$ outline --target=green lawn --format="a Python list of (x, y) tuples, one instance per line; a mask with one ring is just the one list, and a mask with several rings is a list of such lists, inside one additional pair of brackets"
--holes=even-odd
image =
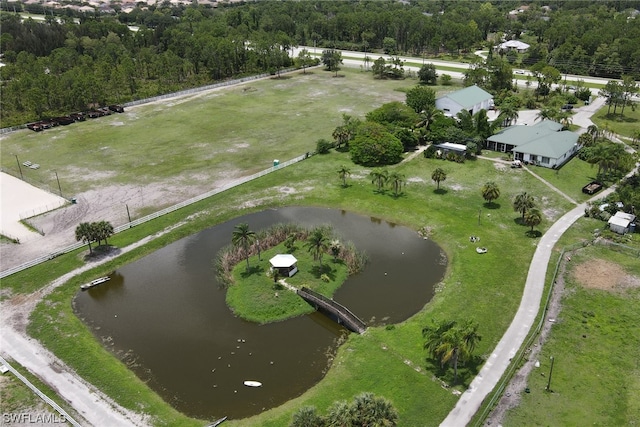
[[(399, 426), (437, 426), (459, 399), (434, 376), (451, 382), (453, 371), (442, 372), (426, 360), (420, 330), (432, 319), (473, 319), (479, 323), (482, 340), (476, 351), (478, 359), (459, 370), (460, 383), (452, 389), (464, 391), (502, 336), (519, 305), (528, 267), (538, 240), (528, 236), (511, 204), (515, 195), (525, 190), (535, 197), (545, 217), (537, 229), (542, 232), (572, 205), (522, 169), (501, 168), (489, 161), (477, 160), (461, 164), (417, 156), (414, 160), (388, 168), (405, 174), (408, 183), (399, 197), (377, 193), (368, 176), (370, 170), (351, 163), (348, 154), (333, 151), (326, 155), (318, 155), (117, 235), (109, 243), (121, 248), (180, 222), (180, 226), (148, 244), (73, 279), (47, 296), (33, 314), (28, 331), (79, 373), (124, 406), (149, 413), (158, 425), (202, 425), (202, 421), (187, 419), (167, 405), (95, 339), (84, 324), (74, 316), (70, 302), (80, 284), (141, 257), (169, 243), (236, 216), (272, 207), (292, 205), (326, 206), (371, 216), (424, 231), (445, 250), (449, 262), (446, 277), (438, 286), (436, 296), (421, 312), (394, 328), (371, 328), (363, 336), (352, 334), (339, 351), (325, 379), (300, 397), (251, 419), (229, 421), (230, 426), (285, 426), (299, 407), (314, 404), (322, 413), (335, 400), (349, 400), (366, 390), (389, 399), (400, 412)], [(267, 80), (249, 84), (264, 97), (256, 98), (239, 86), (223, 92), (197, 97), (191, 102), (147, 106), (123, 114), (38, 133), (23, 131), (3, 139), (3, 151), (24, 145), (33, 159), (48, 157), (62, 167), (66, 159), (53, 148), (58, 143), (74, 161), (70, 168), (101, 169), (99, 185), (123, 182), (156, 182), (182, 175), (212, 177), (228, 168), (248, 173), (263, 168), (275, 158), (286, 159), (313, 149), (316, 138), (328, 138), (344, 112), (359, 116), (389, 100), (405, 98), (402, 91), (415, 82), (374, 82), (369, 74), (345, 69), (342, 79), (319, 71), (282, 80)], [(1, 288), (29, 294), (62, 274), (83, 264), (80, 250), (2, 280)], [(502, 195), (493, 205), (486, 205), (479, 190), (486, 181), (497, 181)], [(209, 133), (201, 133), (190, 119), (189, 105), (196, 116), (200, 109), (207, 111)], [(443, 168), (448, 176), (437, 193), (430, 177), (435, 167)], [(105, 165), (79, 150), (82, 144), (93, 144), (93, 157), (111, 156), (112, 165)], [(468, 238), (476, 234), (489, 252), (478, 256)], [(347, 187), (342, 186), (337, 172), (344, 163), (352, 170)], [(68, 185), (78, 190), (96, 185), (95, 176)], [(112, 120), (131, 120), (132, 132), (123, 132)], [(207, 162), (189, 152), (198, 150), (198, 144), (207, 145), (201, 156), (210, 156)], [(232, 146), (238, 148), (250, 140), (242, 155), (226, 153)], [(3, 155), (2, 165), (11, 168), (10, 159)], [(136, 172), (129, 169), (130, 162), (139, 162)], [(126, 143), (115, 138), (115, 134), (128, 138)], [(138, 157), (150, 156), (148, 165)], [(232, 119), (236, 126), (224, 125)], [(209, 152), (220, 153), (221, 160)]]
[(583, 186), (596, 179), (596, 175), (598, 171), (597, 167), (575, 157), (559, 169), (553, 169), (529, 166), (530, 170), (546, 180), (555, 187), (579, 203), (586, 201), (593, 196), (582, 193)]
[[(520, 405), (508, 413), (503, 426), (591, 425), (611, 426), (634, 425), (640, 418), (640, 369), (637, 363), (637, 356), (640, 345), (640, 312), (636, 309), (640, 299), (640, 288), (637, 281), (640, 276), (640, 264), (637, 257), (597, 246), (582, 249), (573, 254), (564, 278), (566, 285), (560, 316), (538, 358), (543, 366), (530, 374), (528, 383), (531, 393), (523, 393)], [(593, 265), (602, 260), (621, 267), (626, 273), (635, 277), (626, 280), (627, 288), (604, 290), (587, 288), (574, 275), (575, 270), (585, 263)], [(554, 356), (554, 368), (551, 381), (551, 393), (545, 391), (549, 378), (550, 359)]]
[(607, 113), (609, 107), (605, 106), (592, 117), (592, 120), (599, 129), (609, 132), (613, 132), (619, 135), (633, 138), (637, 136), (640, 128), (640, 109), (636, 108), (635, 111), (629, 107), (624, 108), (624, 115), (619, 114), (622, 109), (618, 108), (617, 114), (613, 115), (613, 107), (610, 114)]

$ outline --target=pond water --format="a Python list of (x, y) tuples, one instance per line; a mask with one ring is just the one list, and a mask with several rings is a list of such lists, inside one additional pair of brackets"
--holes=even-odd
[[(248, 223), (251, 230), (257, 231), (273, 224), (292, 222), (305, 226), (331, 224), (344, 241), (351, 241), (368, 255), (369, 263), (363, 272), (348, 279), (333, 297), (370, 325), (399, 323), (417, 312), (433, 297), (434, 285), (442, 279), (446, 268), (446, 256), (434, 242), (420, 238), (415, 231), (383, 221), (338, 210), (304, 207), (286, 207), (243, 216), (175, 242), (114, 272), (109, 282), (76, 295), (74, 305), (77, 315), (87, 323), (96, 336), (154, 390), (177, 409), (187, 415), (204, 419), (248, 417), (277, 406), (301, 394), (322, 379), (328, 367), (330, 356), (348, 331), (319, 312), (268, 325), (258, 325), (235, 318), (225, 303), (225, 291), (217, 284), (212, 261), (219, 249), (230, 243), (233, 228), (240, 223)], [(245, 379), (263, 382), (260, 388), (244, 387)]]

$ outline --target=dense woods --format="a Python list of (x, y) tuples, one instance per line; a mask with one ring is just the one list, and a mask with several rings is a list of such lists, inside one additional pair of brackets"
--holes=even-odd
[[(167, 2), (122, 13), (116, 4), (114, 14), (80, 14), (69, 9), (45, 10), (40, 6), (2, 1), (0, 48), (3, 53), (1, 116), (2, 128), (85, 109), (93, 105), (120, 103), (206, 84), (236, 76), (268, 72), (274, 73), (294, 63), (289, 54), (291, 46), (301, 45), (432, 57), (444, 53), (459, 54), (496, 45), (500, 39), (519, 38), (532, 46), (519, 61), (524, 66), (545, 62), (563, 72), (619, 79), (624, 74), (640, 77), (640, 15), (634, 15), (640, 7), (640, 1), (582, 1), (552, 2), (548, 8), (537, 2), (418, 1), (407, 2), (387, 1), (349, 1), (257, 2), (221, 7), (172, 5)], [(24, 8), (47, 14), (44, 23), (21, 18), (17, 12)], [(514, 15), (508, 11), (520, 9), (523, 4), (529, 8)]]

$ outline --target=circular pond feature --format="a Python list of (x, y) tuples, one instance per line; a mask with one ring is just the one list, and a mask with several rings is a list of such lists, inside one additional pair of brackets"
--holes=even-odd
[[(364, 271), (348, 279), (333, 297), (371, 326), (402, 322), (417, 312), (433, 297), (434, 287), (443, 277), (446, 267), (446, 256), (434, 242), (422, 239), (415, 231), (380, 220), (337, 210), (305, 207), (286, 207), (243, 216), (175, 242), (137, 261), (118, 269), (107, 283), (77, 294), (74, 303), (77, 315), (87, 323), (101, 342), (129, 365), (133, 371), (176, 409), (188, 415), (203, 419), (213, 419), (217, 417), (244, 418), (277, 406), (301, 394), (322, 379), (328, 367), (328, 355), (334, 352), (342, 335), (349, 331), (318, 312), (272, 324), (259, 325), (235, 318), (225, 303), (225, 291), (216, 282), (213, 260), (220, 249), (229, 244), (234, 227), (245, 222), (255, 231), (280, 223), (294, 222), (306, 227), (330, 224), (345, 241), (352, 241), (358, 249), (367, 252), (369, 262)], [(247, 380), (261, 382), (261, 387), (246, 387)]]

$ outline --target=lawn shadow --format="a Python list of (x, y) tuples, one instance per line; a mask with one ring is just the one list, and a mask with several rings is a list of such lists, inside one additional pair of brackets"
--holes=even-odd
[(241, 272), (241, 276), (242, 278), (246, 278), (251, 276), (255, 274), (259, 274), (264, 272), (265, 270), (263, 266), (259, 265), (250, 265), (248, 269), (246, 269)]
[(348, 153), (349, 151), (349, 147), (346, 145), (341, 145), (340, 147), (336, 147), (335, 150), (337, 152), (344, 153)]
[(436, 189), (433, 191), (435, 195), (436, 194), (443, 195), (448, 193), (448, 191), (447, 189), (439, 188), (440, 189)]
[(486, 202), (483, 204), (483, 208), (484, 207), (487, 209), (495, 210), (500, 208), (502, 206), (498, 203), (492, 202)]
[(311, 274), (313, 274), (315, 278), (319, 279), (323, 274), (328, 276), (332, 281), (335, 280), (335, 272), (330, 266), (326, 264), (322, 264), (322, 266), (318, 265), (314, 265), (310, 270)]
[(519, 217), (514, 218), (514, 223), (517, 225), (526, 225), (523, 218), (521, 216), (517, 216)]
[(538, 238), (542, 236), (542, 235), (541, 231), (537, 230), (529, 230), (524, 234), (528, 237), (533, 238)]
[(393, 193), (391, 193), (390, 196), (394, 199), (406, 198), (407, 196), (405, 192), (401, 192), (397, 194)]
[(101, 245), (93, 248), (92, 247), (92, 251), (88, 252), (84, 257), (84, 262), (94, 262), (99, 261), (109, 256), (115, 256), (121, 254), (121, 249), (117, 247), (109, 245)]

